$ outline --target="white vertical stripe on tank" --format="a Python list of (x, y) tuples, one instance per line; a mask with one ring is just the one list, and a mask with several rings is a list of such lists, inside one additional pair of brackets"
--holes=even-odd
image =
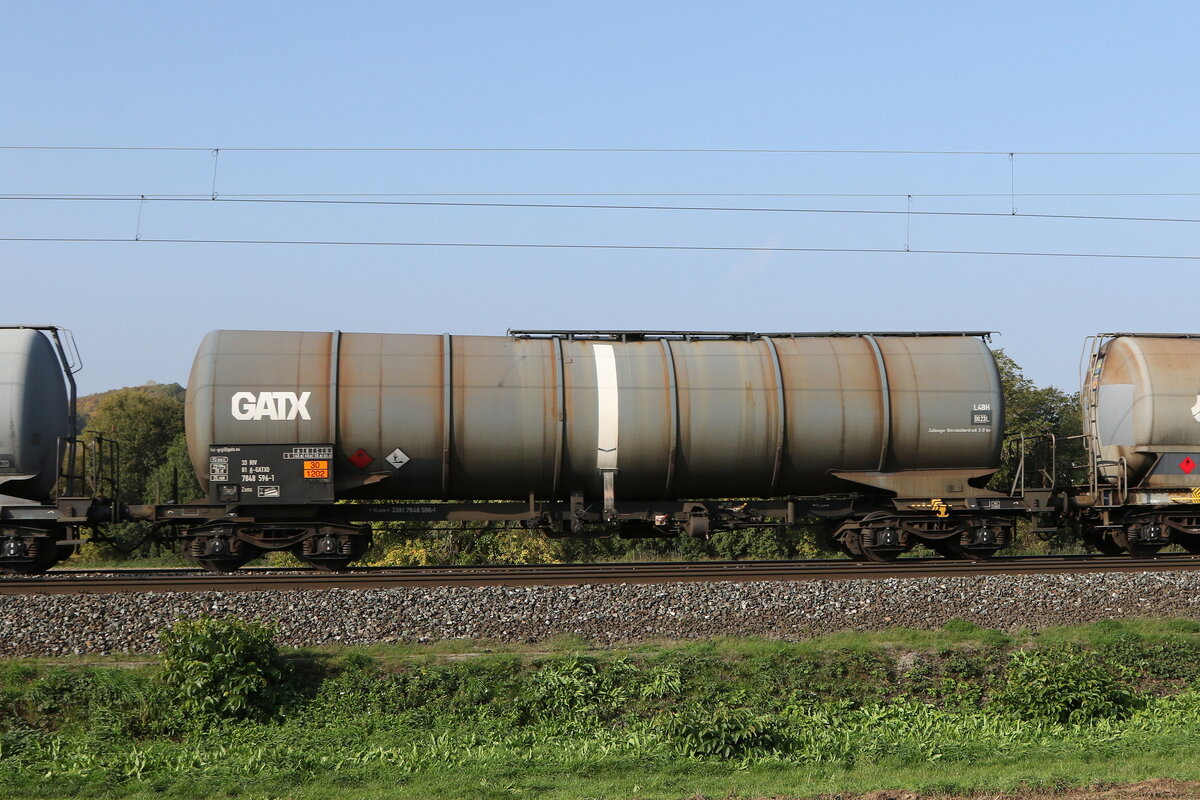
[(619, 425), (619, 409), (617, 375), (614, 346), (606, 344), (596, 344), (593, 349), (596, 370), (598, 411), (597, 464), (599, 470), (615, 470), (617, 466)]

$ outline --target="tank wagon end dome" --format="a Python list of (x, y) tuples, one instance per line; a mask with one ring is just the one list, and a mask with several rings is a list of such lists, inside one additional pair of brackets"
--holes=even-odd
[(59, 357), (49, 339), (38, 330), (29, 328), (0, 328), (0, 494), (35, 501), (45, 500), (49, 497), (58, 478), (59, 466), (57, 462), (60, 441), (71, 434), (69, 400)]

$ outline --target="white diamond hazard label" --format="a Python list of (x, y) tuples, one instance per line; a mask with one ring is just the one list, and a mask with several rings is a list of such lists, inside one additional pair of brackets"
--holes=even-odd
[(397, 448), (386, 457), (386, 461), (396, 469), (398, 469), (405, 465), (411, 459), (399, 448)]

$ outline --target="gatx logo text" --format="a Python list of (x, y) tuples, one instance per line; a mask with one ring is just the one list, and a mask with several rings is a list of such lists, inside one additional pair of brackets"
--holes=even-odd
[(231, 404), (232, 415), (235, 419), (245, 421), (311, 419), (306, 406), (312, 392), (303, 392), (298, 395), (294, 392), (257, 392), (241, 391), (233, 394)]

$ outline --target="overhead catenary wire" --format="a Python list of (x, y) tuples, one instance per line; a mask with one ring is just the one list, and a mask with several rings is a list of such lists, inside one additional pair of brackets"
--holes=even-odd
[[(832, 192), (306, 192), (300, 193), (278, 192), (254, 193), (219, 193), (218, 198), (363, 198), (386, 197), (727, 197), (896, 198), (958, 198), (1026, 197), (1138, 198), (1200, 197), (1200, 192), (1018, 192), (1014, 195), (1009, 192), (934, 193)], [(212, 199), (212, 193), (164, 192), (149, 194), (101, 193), (6, 192), (1, 194), (12, 199), (71, 198), (84, 199), (98, 197), (119, 199), (162, 198)]]
[(217, 196), (91, 195), (56, 196), (52, 195), (0, 195), (0, 201), (127, 202), (234, 203), (257, 204), (481, 208), (658, 211), (773, 213), (810, 214), (957, 217), (1009, 217), (1056, 220), (1176, 223), (1200, 223), (1200, 218), (1037, 213), (1019, 212), (1014, 208), (1011, 212), (874, 209), (751, 207), (745, 206), (708, 206), (552, 203), (515, 203), (448, 201), (319, 199)]
[(740, 246), (542, 243), (389, 241), (184, 238), (142, 238), (138, 239), (109, 237), (0, 237), (0, 242), (63, 243), (125, 243), (267, 245), (437, 248), (553, 249), (576, 250), (677, 251), (796, 253), (921, 254), (926, 255), (993, 256), (1094, 259), (1200, 261), (1200, 255), (1046, 251), (964, 250), (952, 249), (856, 248), (769, 246)]
[(640, 147), (584, 146), (551, 147), (545, 146), (232, 146), (121, 146), (99, 145), (0, 145), (0, 150), (55, 151), (209, 152), (370, 152), (533, 153), (661, 153), (847, 155), (924, 155), (947, 156), (1143, 156), (1200, 157), (1200, 151), (1044, 150), (953, 150), (869, 148), (769, 148), (735, 147)]

